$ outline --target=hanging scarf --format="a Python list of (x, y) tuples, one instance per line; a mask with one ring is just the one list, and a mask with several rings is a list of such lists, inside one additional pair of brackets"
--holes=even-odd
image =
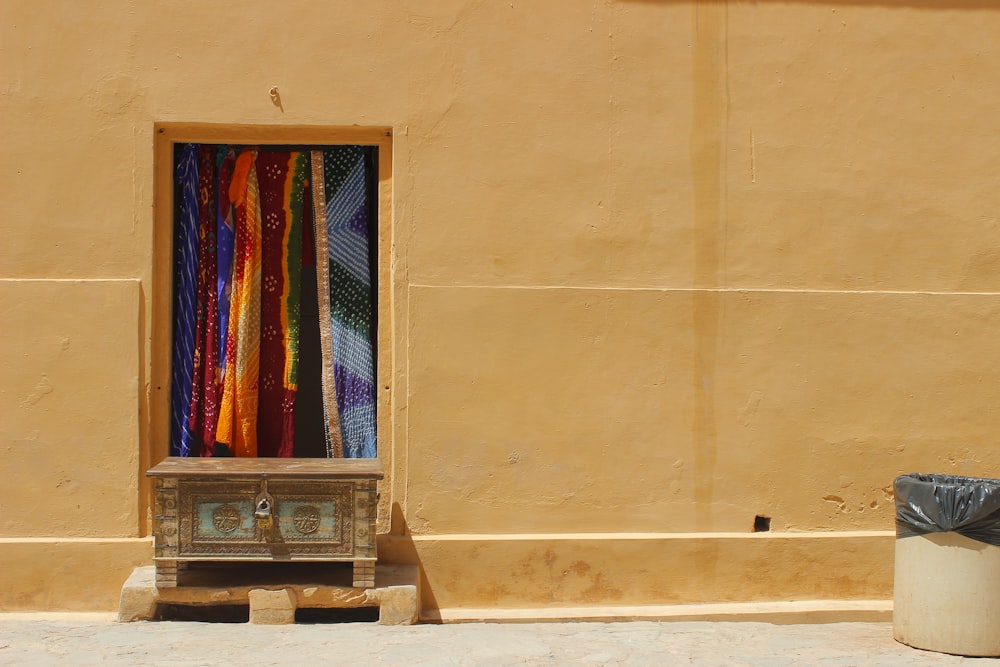
[(260, 196), (262, 219), (262, 277), (260, 367), (260, 400), (258, 416), (258, 456), (292, 456), (294, 448), (294, 415), (299, 337), (299, 295), (301, 288), (303, 195), (306, 177), (307, 160), (305, 154), (264, 150), (258, 157), (257, 169), (260, 180)]
[(262, 262), (261, 325), (258, 423), (258, 456), (276, 456), (280, 447), (283, 422), (282, 412), (284, 357), (285, 349), (281, 315), (284, 286), (283, 255), (283, 241), (287, 224), (283, 208), (283, 192), (288, 173), (289, 154), (285, 152), (263, 151), (258, 155), (257, 168), (259, 183), (262, 231)]
[(217, 220), (216, 229), (218, 250), (217, 255), (217, 294), (219, 318), (218, 341), (217, 383), (221, 386), (223, 374), (226, 364), (226, 345), (230, 307), (232, 270), (235, 245), (235, 232), (233, 206), (228, 195), (236, 157), (232, 148), (223, 146), (218, 149), (216, 160), (217, 166), (216, 196), (217, 202)]
[(216, 371), (218, 352), (218, 333), (216, 258), (216, 224), (214, 187), (216, 179), (214, 148), (204, 145), (198, 149), (199, 263), (192, 395), (190, 410), (189, 427), (195, 439), (191, 455), (206, 454), (205, 442), (214, 445), (218, 414), (218, 395), (216, 379)]
[(173, 356), (171, 455), (188, 456), (193, 453), (194, 437), (189, 426), (191, 395), (193, 383), (194, 345), (196, 322), (196, 299), (198, 284), (198, 163), (197, 144), (187, 144), (181, 148), (175, 171), (176, 182), (181, 194), (175, 257), (176, 310), (175, 315)]
[(229, 191), (230, 199), (236, 208), (236, 242), (226, 357), (226, 369), (216, 439), (230, 448), (235, 456), (257, 456), (257, 432), (261, 283), (261, 228), (257, 173), (255, 168), (256, 150), (246, 150), (237, 158)]
[(326, 196), (324, 174), (323, 151), (311, 151), (311, 187), (313, 198), (314, 239), (316, 244), (316, 262), (320, 339), (322, 358), (322, 369), (321, 374), (325, 435), (327, 450), (327, 456), (331, 458), (344, 456), (343, 441), (337, 399), (333, 345), (333, 321), (331, 312), (328, 239), (326, 231)]
[(295, 408), (298, 385), (298, 374), (301, 310), (301, 281), (303, 261), (303, 235), (307, 215), (306, 194), (309, 175), (309, 155), (303, 152), (291, 153), (289, 164), (289, 176), (285, 183), (284, 198), (285, 211), (288, 220), (283, 241), (284, 257), (284, 289), (282, 303), (282, 328), (285, 335), (285, 362), (283, 377), (283, 389), (282, 440), (278, 456), (292, 456), (294, 451), (295, 429)]
[(326, 203), (325, 210), (328, 262), (325, 281), (328, 288), (335, 382), (344, 457), (376, 457), (376, 429), (374, 361), (372, 339), (372, 304), (368, 228), (368, 182), (364, 149), (359, 146), (340, 146), (323, 150), (323, 174)]

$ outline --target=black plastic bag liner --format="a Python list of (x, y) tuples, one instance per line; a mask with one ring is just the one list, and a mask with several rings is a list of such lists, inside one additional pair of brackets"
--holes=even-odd
[(896, 513), (896, 539), (940, 532), (955, 532), (975, 540), (1000, 547), (1000, 480), (931, 474), (914, 473), (896, 478), (894, 485)]

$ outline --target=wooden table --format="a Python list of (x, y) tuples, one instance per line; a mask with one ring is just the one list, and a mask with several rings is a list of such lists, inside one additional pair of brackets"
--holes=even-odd
[(330, 561), (352, 562), (354, 588), (373, 588), (376, 554), (377, 481), (384, 476), (378, 459), (181, 458), (169, 457), (148, 471), (147, 475), (155, 479), (154, 554), (157, 587), (170, 587), (178, 585), (178, 573), (197, 561)]

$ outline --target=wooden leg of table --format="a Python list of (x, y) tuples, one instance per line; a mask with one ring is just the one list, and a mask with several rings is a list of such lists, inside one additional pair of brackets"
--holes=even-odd
[(356, 588), (374, 588), (375, 582), (375, 563), (372, 561), (353, 561), (353, 586)]
[(155, 565), (156, 571), (156, 586), (159, 588), (171, 588), (177, 586), (178, 572), (178, 561), (156, 561)]

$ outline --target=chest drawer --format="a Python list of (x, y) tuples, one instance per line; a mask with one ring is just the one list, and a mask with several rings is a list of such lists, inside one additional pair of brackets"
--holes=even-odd
[[(316, 480), (258, 483), (178, 480), (177, 492), (179, 501), (178, 524), (179, 530), (178, 557), (200, 556), (204, 555), (321, 558), (354, 555), (353, 543), (356, 510), (360, 509), (361, 528), (366, 530), (367, 510), (359, 507), (368, 490), (351, 482), (328, 482)], [(266, 500), (270, 513), (270, 525), (262, 526), (256, 515), (260, 500)]]

